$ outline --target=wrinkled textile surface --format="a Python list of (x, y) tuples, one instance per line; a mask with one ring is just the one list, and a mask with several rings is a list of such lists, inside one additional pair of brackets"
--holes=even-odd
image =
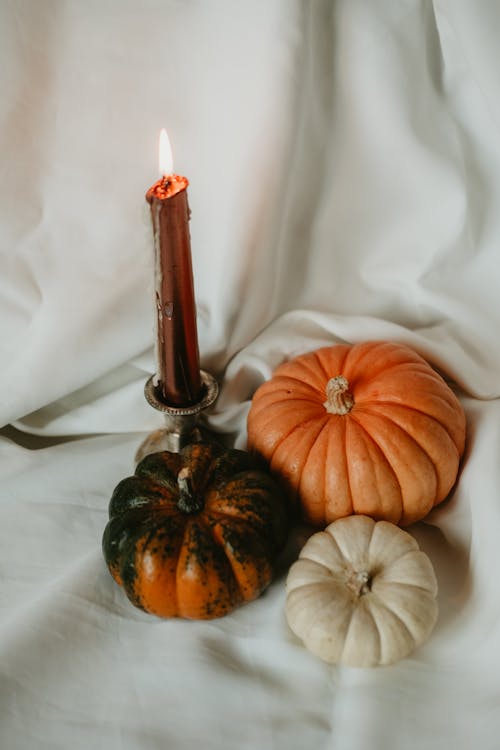
[[(500, 347), (500, 137), (500, 7), (486, 0), (274, 0), (193, 2), (149, 0), (19, 0), (0, 3), (0, 253), (0, 457), (0, 747), (10, 750), (262, 749), (498, 749), (500, 726), (500, 597), (498, 590), (500, 522)], [(295, 529), (272, 586), (259, 600), (212, 622), (160, 621), (135, 610), (109, 576), (99, 548), (110, 495), (117, 482), (133, 471), (133, 454), (146, 433), (162, 423), (143, 398), (144, 381), (154, 370), (151, 235), (143, 194), (156, 179), (156, 138), (162, 125), (170, 131), (176, 170), (190, 179), (191, 228), (202, 364), (219, 378), (222, 392), (208, 422), (244, 448), (246, 416), (253, 391), (284, 359), (329, 343), (385, 339), (410, 343), (447, 377), (464, 405), (469, 425), (466, 453), (457, 487), (449, 500), (410, 530), (433, 561), (439, 584), (439, 620), (431, 639), (408, 659), (385, 669), (359, 670), (327, 666), (308, 653), (289, 632), (284, 616), (285, 574), (309, 531)]]

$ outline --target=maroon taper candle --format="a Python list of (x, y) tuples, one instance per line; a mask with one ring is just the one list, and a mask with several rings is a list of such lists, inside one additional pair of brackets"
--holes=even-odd
[(157, 362), (156, 385), (160, 397), (166, 404), (176, 407), (188, 406), (199, 401), (202, 395), (202, 384), (200, 370), (189, 225), (190, 214), (187, 196), (188, 181), (185, 177), (169, 174), (158, 181), (147, 192), (146, 199), (150, 204), (154, 235), (155, 269), (155, 292), (157, 327)]

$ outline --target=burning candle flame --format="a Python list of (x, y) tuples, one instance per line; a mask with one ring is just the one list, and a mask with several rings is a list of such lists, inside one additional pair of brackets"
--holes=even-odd
[(162, 127), (159, 138), (159, 171), (161, 175), (165, 177), (173, 173), (173, 157), (170, 142), (166, 130)]

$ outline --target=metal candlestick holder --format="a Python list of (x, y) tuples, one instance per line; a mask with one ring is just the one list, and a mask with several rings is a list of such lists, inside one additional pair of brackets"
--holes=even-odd
[(214, 403), (218, 395), (219, 389), (217, 382), (211, 374), (201, 369), (200, 374), (203, 387), (203, 395), (199, 402), (186, 407), (175, 407), (167, 404), (159, 398), (158, 393), (151, 376), (146, 383), (144, 391), (146, 400), (151, 406), (164, 414), (166, 424), (165, 428), (154, 431), (144, 440), (137, 451), (135, 458), (137, 463), (147, 455), (161, 451), (179, 452), (184, 447), (190, 443), (202, 440), (208, 432), (198, 424), (199, 415), (206, 409)]

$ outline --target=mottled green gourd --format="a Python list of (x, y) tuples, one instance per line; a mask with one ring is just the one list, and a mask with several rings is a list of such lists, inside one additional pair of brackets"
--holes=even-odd
[(135, 475), (120, 481), (112, 496), (109, 509), (110, 519), (103, 536), (103, 551), (110, 572), (135, 606), (161, 617), (182, 617), (194, 619), (208, 619), (225, 615), (236, 607), (259, 596), (272, 580), (274, 561), (285, 543), (288, 527), (286, 507), (281, 491), (274, 481), (248, 453), (211, 444), (195, 443), (178, 453), (162, 452), (146, 456), (137, 466)]

